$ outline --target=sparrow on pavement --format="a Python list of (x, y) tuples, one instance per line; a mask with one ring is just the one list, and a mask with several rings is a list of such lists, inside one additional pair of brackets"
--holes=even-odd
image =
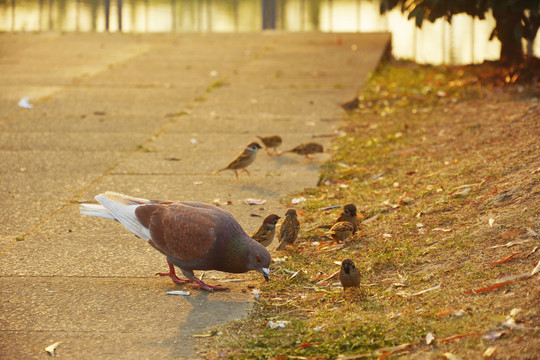
[(213, 175), (225, 170), (233, 170), (235, 173), (237, 179), (238, 177), (238, 170), (243, 170), (250, 175), (246, 168), (248, 166), (255, 160), (256, 154), (258, 150), (262, 148), (257, 142), (250, 142), (247, 146), (230, 164), (223, 168), (214, 172)]
[(297, 212), (293, 209), (288, 209), (285, 215), (285, 218), (282, 223), (278, 237), (280, 243), (276, 250), (283, 250), (287, 244), (292, 244), (296, 241), (300, 228), (300, 224), (297, 218)]
[[(166, 256), (169, 267), (169, 273), (157, 273), (161, 276), (170, 276), (174, 283), (182, 284), (188, 282), (195, 283), (194, 287), (210, 291), (227, 289), (223, 287), (206, 284), (194, 275), (193, 270), (215, 270), (232, 273), (242, 273), (252, 270), (260, 272), (268, 282), (269, 278), (269, 269), (271, 257), (266, 248), (249, 237), (231, 214), (215, 206), (196, 202), (150, 200), (128, 196), (112, 192), (106, 192), (95, 197), (99, 204), (82, 204), (80, 210), (81, 214), (116, 220), (130, 231)], [(176, 265), (188, 279), (179, 279), (175, 272)]]
[(263, 222), (257, 230), (251, 234), (251, 238), (258, 242), (265, 247), (268, 247), (272, 242), (274, 238), (275, 232), (275, 228), (277, 223), (280, 218), (277, 214), (270, 214), (264, 218)]
[(268, 155), (270, 155), (270, 151), (269, 150), (270, 148), (274, 149), (274, 151), (275, 155), (279, 155), (278, 149), (276, 148), (282, 144), (282, 139), (281, 137), (277, 135), (272, 135), (274, 136), (269, 136), (265, 137), (257, 136), (256, 137), (260, 139), (265, 147), (265, 149)]
[(351, 259), (346, 259), (342, 262), (341, 269), (339, 275), (339, 279), (344, 289), (344, 290), (351, 287), (359, 287), (360, 283), (360, 273)]
[(284, 152), (292, 152), (301, 155), (305, 155), (307, 159), (312, 159), (312, 157), (310, 157), (310, 154), (318, 153), (322, 153), (324, 151), (322, 145), (317, 143), (311, 142), (307, 142), (309, 143), (304, 143), (299, 145), (292, 149)]

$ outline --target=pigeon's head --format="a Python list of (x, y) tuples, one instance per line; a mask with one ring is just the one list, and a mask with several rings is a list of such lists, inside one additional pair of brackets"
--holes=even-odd
[(266, 281), (269, 281), (269, 269), (271, 261), (271, 257), (270, 254), (266, 248), (257, 242), (254, 241), (251, 243), (252, 249), (249, 260), (250, 262), (249, 266), (250, 270), (256, 270), (262, 274)]
[(342, 268), (345, 273), (348, 274), (355, 269), (355, 265), (351, 259), (345, 259), (342, 263)]
[(357, 210), (354, 204), (348, 204), (344, 206), (343, 213), (344, 213), (353, 217), (356, 217), (357, 215)]
[(277, 223), (280, 218), (279, 216), (275, 214), (271, 214), (271, 215), (266, 216), (264, 220), (263, 219), (263, 224), (264, 224), (269, 228), (275, 228), (275, 227)]
[(254, 152), (258, 152), (256, 151), (262, 148), (257, 142), (252, 142), (247, 145), (246, 150), (247, 150)]

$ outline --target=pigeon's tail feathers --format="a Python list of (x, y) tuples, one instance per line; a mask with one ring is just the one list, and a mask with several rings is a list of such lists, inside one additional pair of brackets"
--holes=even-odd
[(227, 169), (228, 168), (224, 168), (217, 170), (212, 173), (212, 175), (216, 175), (218, 173)]
[(108, 191), (103, 194), (97, 195), (99, 196), (103, 196), (113, 201), (126, 205), (138, 205), (150, 203), (151, 201), (147, 199), (135, 197), (118, 193), (109, 191)]
[(81, 204), (80, 210), (81, 214), (109, 219), (116, 220), (116, 219), (106, 208), (101, 205), (93, 204)]
[(130, 231), (140, 238), (146, 241), (151, 240), (151, 235), (149, 229), (143, 226), (138, 219), (135, 213), (137, 207), (150, 202), (149, 200), (136, 198), (111, 192), (106, 192), (95, 197), (100, 204), (113, 215), (113, 217), (123, 225)]

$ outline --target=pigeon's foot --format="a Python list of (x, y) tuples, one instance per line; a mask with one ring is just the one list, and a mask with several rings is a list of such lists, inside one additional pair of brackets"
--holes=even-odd
[(227, 291), (230, 289), (217, 285), (210, 285), (205, 283), (201, 280), (194, 278), (193, 281), (197, 283), (192, 285), (192, 288), (199, 289), (203, 289), (211, 292), (216, 291)]
[(155, 275), (164, 276), (169, 276), (175, 284), (183, 284), (188, 282), (192, 282), (195, 280), (187, 279), (182, 279), (177, 276), (175, 270), (174, 265), (170, 262), (168, 261), (169, 268), (169, 272), (167, 273), (158, 273)]

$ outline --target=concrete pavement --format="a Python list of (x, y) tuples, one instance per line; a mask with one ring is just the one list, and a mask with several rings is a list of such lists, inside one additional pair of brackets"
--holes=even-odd
[[(251, 216), (286, 212), (282, 199), (317, 183), (319, 166), (330, 154), (316, 155), (314, 162), (293, 154), (270, 158), (262, 150), (249, 169), (251, 176), (241, 173), (238, 180), (228, 170), (212, 177), (211, 172), (226, 165), (257, 135), (281, 134), (283, 151), (319, 135), (333, 134), (344, 116), (339, 104), (353, 97), (377, 64), (389, 40), (389, 34), (305, 34), (301, 33), (144, 35), (102, 34), (46, 34), (0, 34), (0, 193), (0, 300), (0, 359), (40, 359), (48, 356), (44, 348), (58, 341), (57, 356), (67, 359), (149, 359), (196, 358), (194, 334), (204, 333), (206, 328), (244, 316), (251, 306), (250, 286), (257, 287), (263, 278), (257, 273), (234, 275), (207, 271), (205, 280), (231, 287), (231, 292), (211, 294), (182, 287), (153, 274), (167, 269), (164, 257), (115, 222), (79, 215), (79, 203), (107, 190), (148, 198), (211, 202), (215, 199), (233, 202), (224, 208), (232, 213), (249, 234), (263, 219)], [(166, 289), (181, 288), (192, 292), (188, 297), (166, 295)], [(247, 197), (267, 200), (264, 206), (249, 206), (242, 203)], [(22, 97), (29, 97), (33, 109), (22, 109), (17, 104)], [(328, 148), (330, 137), (316, 138)]]

